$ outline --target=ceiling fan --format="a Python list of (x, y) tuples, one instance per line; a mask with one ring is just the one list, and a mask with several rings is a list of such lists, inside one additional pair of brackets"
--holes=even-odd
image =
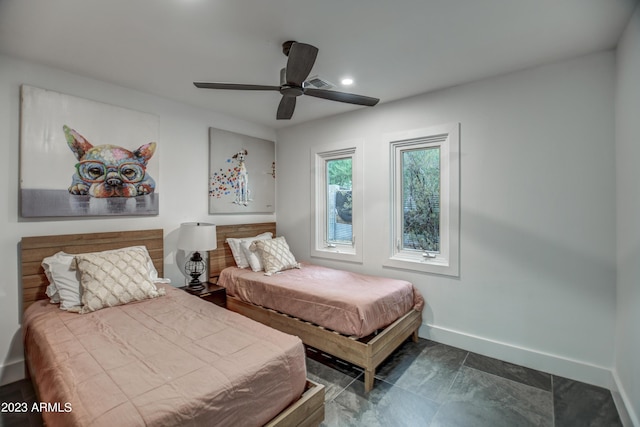
[(305, 85), (305, 80), (308, 76), (316, 60), (318, 49), (311, 45), (292, 41), (288, 41), (283, 44), (283, 52), (288, 58), (286, 68), (281, 69), (280, 78), (281, 82), (279, 86), (246, 84), (194, 82), (195, 87), (209, 89), (221, 89), (267, 91), (279, 91), (282, 95), (277, 111), (276, 119), (283, 120), (291, 119), (295, 109), (297, 97), (303, 95), (346, 103), (368, 106), (375, 106), (380, 99), (365, 96), (330, 90), (312, 88)]

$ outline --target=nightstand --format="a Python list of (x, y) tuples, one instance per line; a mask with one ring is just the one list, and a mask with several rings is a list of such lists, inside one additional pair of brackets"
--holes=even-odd
[(203, 290), (194, 292), (189, 290), (186, 286), (180, 288), (190, 293), (215, 304), (221, 307), (226, 308), (226, 289), (216, 284), (209, 282), (203, 282), (204, 288)]

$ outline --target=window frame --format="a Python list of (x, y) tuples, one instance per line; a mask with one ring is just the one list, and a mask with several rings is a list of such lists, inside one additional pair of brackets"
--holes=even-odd
[[(310, 244), (310, 256), (328, 259), (362, 263), (362, 251), (363, 235), (362, 230), (363, 180), (362, 143), (359, 139), (335, 144), (325, 144), (311, 149), (311, 212), (313, 213)], [(327, 229), (327, 190), (328, 186), (327, 179), (327, 162), (331, 160), (352, 158), (352, 241), (349, 245), (336, 242), (329, 246), (326, 241)]]
[[(460, 195), (460, 171), (459, 166), (460, 148), (460, 139), (459, 122), (387, 135), (390, 151), (390, 239), (389, 258), (384, 262), (385, 267), (399, 268), (423, 272), (459, 277)], [(402, 248), (403, 206), (402, 182), (403, 178), (402, 161), (402, 153), (406, 151), (432, 147), (440, 147), (440, 253), (426, 252)]]

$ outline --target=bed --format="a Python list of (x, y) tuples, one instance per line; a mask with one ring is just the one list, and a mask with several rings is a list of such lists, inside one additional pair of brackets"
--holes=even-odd
[[(307, 314), (304, 308), (291, 309), (295, 304), (289, 302), (300, 298), (296, 295), (287, 300), (291, 295), (291, 289), (265, 297), (260, 291), (263, 287), (280, 286), (285, 277), (296, 276), (302, 274), (290, 269), (290, 273), (268, 277), (263, 274), (237, 268), (231, 249), (225, 242), (228, 238), (240, 238), (254, 236), (263, 233), (276, 234), (275, 223), (217, 226), (218, 249), (210, 252), (210, 277), (212, 282), (218, 280), (218, 284), (227, 288), (227, 308), (279, 330), (300, 337), (305, 344), (361, 367), (364, 371), (364, 388), (367, 393), (373, 388), (376, 367), (410, 336), (414, 341), (418, 339), (418, 330), (422, 322), (421, 311), (423, 302), (416, 290), (413, 301), (404, 304), (404, 309), (389, 319), (382, 318), (391, 304), (387, 304), (383, 309), (372, 309), (369, 316), (360, 314), (360, 317), (371, 317), (379, 320), (384, 327), (376, 326), (363, 328), (357, 318), (351, 321), (353, 329), (342, 330), (333, 324), (327, 325), (326, 320), (336, 316), (326, 312), (310, 321), (308, 313), (318, 311), (316, 307), (309, 304)], [(324, 287), (337, 273), (343, 276), (344, 281), (363, 281), (360, 285), (362, 290), (383, 278), (378, 278), (306, 265), (300, 271), (306, 271), (320, 278), (319, 287)], [(292, 280), (299, 285), (305, 280), (303, 275)], [(246, 281), (245, 287), (238, 287), (238, 282)], [(407, 283), (400, 284), (406, 287)]]
[(226, 425), (317, 426), (324, 419), (324, 388), (306, 379), (304, 350), (300, 341), (168, 285), (158, 285), (167, 295), (81, 314), (64, 311), (49, 302), (45, 292), (48, 281), (40, 264), (42, 259), (61, 251), (73, 254), (144, 245), (161, 278), (163, 261), (163, 230), (121, 232), (23, 238), (20, 245), (24, 319), (23, 328), (26, 362), (40, 401), (49, 404), (49, 409), (43, 412), (43, 420), (49, 426)]

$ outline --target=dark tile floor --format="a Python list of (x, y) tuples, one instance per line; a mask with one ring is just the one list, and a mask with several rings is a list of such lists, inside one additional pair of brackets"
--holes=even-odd
[[(0, 413), (0, 427), (39, 427), (43, 425), (40, 413), (31, 411), (33, 405), (37, 400), (35, 393), (30, 380), (23, 380), (0, 387), (0, 404), (18, 404), (18, 407), (2, 407)], [(26, 409), (26, 413), (22, 411)]]
[(578, 382), (504, 362), (431, 341), (421, 339), (416, 343), (408, 341), (378, 368), (374, 389), (368, 395), (363, 392), (363, 375), (361, 369), (308, 348), (308, 378), (326, 385), (325, 426), (360, 426), (481, 427), (485, 426), (498, 427), (548, 426), (552, 427), (579, 426), (622, 426), (609, 390)]
[[(363, 374), (361, 369), (309, 348), (307, 362), (309, 378), (326, 386), (325, 427), (344, 426), (391, 427), (395, 426), (444, 427), (500, 427), (549, 426), (553, 427), (618, 426), (622, 425), (608, 390), (504, 362), (427, 340), (421, 339), (416, 343), (408, 341), (378, 368), (374, 390), (367, 394), (363, 392)], [(0, 402), (26, 402), (30, 406), (36, 399), (30, 380), (25, 380), (0, 387)], [(0, 412), (0, 427), (28, 427), (43, 426), (40, 414), (30, 412), (21, 414)]]

